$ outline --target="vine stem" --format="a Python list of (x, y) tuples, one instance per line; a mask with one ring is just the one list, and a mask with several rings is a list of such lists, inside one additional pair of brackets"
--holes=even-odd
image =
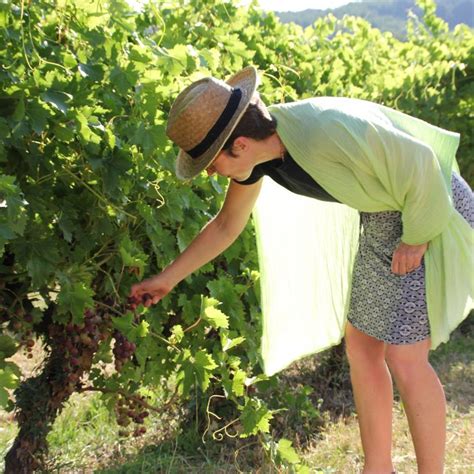
[(149, 5), (152, 11), (156, 18), (158, 18), (162, 25), (163, 30), (160, 38), (158, 42), (157, 41), (157, 46), (161, 46), (160, 45), (165, 35), (166, 31), (166, 24), (162, 17), (156, 8), (154, 4), (154, 2), (150, 2)]
[(102, 251), (106, 248), (107, 248), (108, 245), (113, 242), (113, 239), (108, 239), (94, 255), (90, 257), (90, 260), (93, 260), (100, 255), (101, 255)]
[(107, 122), (107, 126), (110, 126), (113, 122), (114, 120), (118, 118), (122, 118), (129, 117), (129, 115), (127, 114), (119, 114), (121, 115), (116, 115), (114, 116)]
[(136, 221), (136, 216), (135, 216), (120, 208), (116, 206), (106, 199), (106, 198), (96, 191), (83, 180), (78, 176), (66, 168), (63, 168), (65, 172), (72, 177), (87, 189), (103, 203), (107, 206), (112, 206), (117, 212), (122, 212), (126, 215)]
[(202, 320), (202, 319), (200, 316), (194, 323), (182, 331), (185, 333), (195, 328)]
[(21, 0), (20, 7), (20, 15), (21, 29), (21, 33), (22, 49), (24, 58), (30, 70), (34, 70), (29, 60), (26, 52), (25, 41), (24, 28), (23, 24), (24, 14), (24, 5), (25, 1)]
[(119, 300), (120, 300), (120, 296), (116, 288), (112, 277), (109, 272), (100, 267), (98, 267), (98, 270), (108, 276), (109, 279), (112, 286), (112, 288), (116, 295)]
[(24, 307), (22, 301), (22, 297), (21, 299), (18, 295), (8, 288), (2, 288), (1, 291), (7, 291), (14, 295), (14, 299), (12, 303), (8, 309), (10, 310), (14, 307), (16, 302), (18, 301), (23, 311), (24, 311)]
[[(173, 344), (171, 343), (165, 338), (151, 330), (148, 330), (149, 334), (150, 334), (154, 337), (160, 340), (170, 347), (174, 349), (179, 353), (180, 353), (183, 351), (177, 347)], [(138, 327), (138, 325), (134, 324), (135, 327)]]

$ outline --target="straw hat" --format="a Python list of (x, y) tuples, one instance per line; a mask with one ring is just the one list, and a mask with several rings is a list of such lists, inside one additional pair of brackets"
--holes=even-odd
[(194, 177), (209, 166), (219, 153), (245, 111), (256, 89), (258, 80), (257, 71), (252, 65), (240, 71), (225, 82), (211, 77), (199, 80), (190, 85), (179, 94), (172, 106), (169, 115), (166, 133), (171, 140), (180, 148), (176, 164), (176, 176), (181, 179), (189, 179)]

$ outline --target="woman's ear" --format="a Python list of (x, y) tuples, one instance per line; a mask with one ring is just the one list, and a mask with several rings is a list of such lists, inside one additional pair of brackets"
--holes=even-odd
[(247, 137), (240, 136), (235, 139), (233, 145), (233, 151), (235, 152), (239, 152), (244, 151), (248, 148), (249, 144), (249, 141)]

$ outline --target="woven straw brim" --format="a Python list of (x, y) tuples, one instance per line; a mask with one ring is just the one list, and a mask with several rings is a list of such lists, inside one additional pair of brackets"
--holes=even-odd
[(178, 178), (184, 180), (193, 178), (209, 166), (219, 153), (227, 140), (235, 128), (246, 109), (257, 87), (258, 80), (257, 71), (253, 66), (249, 66), (239, 72), (226, 81), (227, 84), (242, 90), (242, 97), (234, 115), (220, 135), (206, 152), (198, 158), (194, 159), (183, 150), (181, 148), (178, 154), (176, 164), (176, 174)]

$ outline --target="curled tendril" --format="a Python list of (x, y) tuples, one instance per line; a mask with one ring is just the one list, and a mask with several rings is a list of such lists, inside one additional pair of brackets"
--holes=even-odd
[(235, 438), (238, 436), (238, 432), (233, 433), (229, 433), (227, 430), (228, 427), (239, 421), (239, 418), (233, 420), (227, 424), (223, 427), (217, 430), (212, 433), (212, 436), (214, 440), (221, 441), (224, 439), (224, 434), (223, 436), (222, 431), (224, 431), (225, 435), (231, 438)]
[(209, 397), (206, 409), (207, 423), (206, 429), (205, 430), (202, 436), (202, 441), (205, 445), (205, 436), (209, 430), (211, 421), (210, 417), (211, 415), (219, 420), (223, 419), (216, 414), (211, 411), (210, 410), (210, 404), (212, 399), (215, 398), (226, 398), (225, 396), (221, 395), (214, 394)]
[[(228, 438), (235, 438), (238, 436), (238, 432), (232, 433), (228, 432), (228, 428), (240, 420), (237, 418), (228, 423), (224, 426), (212, 432), (212, 438), (217, 441), (222, 441), (226, 435)], [(210, 403), (213, 398), (227, 398), (223, 395), (218, 395), (214, 394), (209, 398), (206, 410), (207, 419), (208, 423), (206, 428), (202, 436), (202, 441), (205, 445), (205, 436), (210, 428), (211, 420), (211, 416), (221, 421), (223, 417), (219, 417), (215, 412), (210, 411)]]

